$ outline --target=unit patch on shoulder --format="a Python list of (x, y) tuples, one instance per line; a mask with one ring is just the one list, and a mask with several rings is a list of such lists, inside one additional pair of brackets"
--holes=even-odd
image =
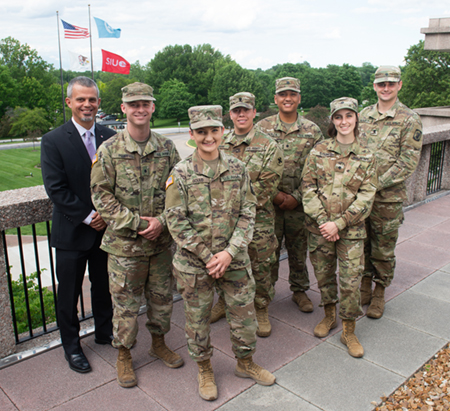
[(166, 183), (165, 190), (167, 190), (169, 186), (173, 184), (174, 183), (174, 179), (173, 175), (170, 175), (167, 180)]
[(419, 141), (421, 140), (422, 132), (420, 130), (416, 130), (414, 134), (413, 138), (415, 141)]

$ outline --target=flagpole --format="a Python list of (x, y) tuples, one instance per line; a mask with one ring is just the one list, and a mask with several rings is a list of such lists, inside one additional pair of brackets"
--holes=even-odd
[(60, 76), (61, 86), (62, 98), (63, 114), (64, 124), (66, 121), (65, 100), (64, 96), (63, 77), (61, 51), (60, 34), (59, 23), (59, 14), (57, 10), (56, 12), (57, 19), (58, 39), (59, 51), (60, 71)]
[(89, 23), (90, 40), (90, 44), (91, 62), (91, 68), (92, 80), (94, 80), (93, 62), (93, 58), (92, 43), (92, 38), (91, 21), (90, 8), (90, 4), (88, 4)]

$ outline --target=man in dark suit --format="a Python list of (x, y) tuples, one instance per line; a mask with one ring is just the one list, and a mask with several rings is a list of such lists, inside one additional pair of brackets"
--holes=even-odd
[(63, 125), (43, 136), (41, 143), (41, 168), (46, 191), (54, 205), (52, 225), (51, 246), (56, 249), (56, 274), (59, 281), (57, 311), (63, 348), (70, 368), (75, 371), (83, 373), (91, 371), (91, 367), (81, 348), (79, 333), (80, 328), (77, 311), (77, 305), (82, 286), (87, 262), (89, 267), (89, 278), (91, 282), (91, 291), (92, 309), (95, 325), (95, 342), (99, 344), (110, 344), (112, 339), (112, 305), (109, 290), (107, 267), (107, 254), (99, 248), (106, 224), (95, 210), (91, 200), (90, 185), (90, 176), (92, 160), (95, 156), (96, 148), (116, 132), (94, 123), (100, 102), (98, 87), (94, 81), (86, 77), (77, 77), (70, 81), (67, 90), (66, 104), (72, 109), (72, 119)]

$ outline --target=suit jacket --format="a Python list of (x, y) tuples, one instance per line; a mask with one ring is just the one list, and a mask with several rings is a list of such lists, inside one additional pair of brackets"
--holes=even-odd
[[(98, 232), (82, 222), (94, 208), (91, 200), (90, 185), (91, 161), (84, 144), (74, 123), (70, 119), (67, 123), (44, 135), (41, 142), (41, 168), (45, 189), (54, 206), (53, 211), (51, 246), (57, 248), (67, 250), (88, 250), (93, 246)], [(96, 147), (98, 148), (102, 143), (115, 134), (114, 130), (95, 124), (95, 131)]]

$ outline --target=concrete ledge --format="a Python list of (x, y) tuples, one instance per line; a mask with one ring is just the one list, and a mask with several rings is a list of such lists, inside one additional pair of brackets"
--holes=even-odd
[(53, 205), (47, 195), (43, 186), (32, 187), (0, 192), (0, 231), (11, 228), (22, 227), (28, 225), (51, 220), (52, 216)]
[(432, 126), (443, 125), (450, 125), (450, 106), (442, 106), (438, 107), (417, 108), (413, 110), (420, 115), (424, 129), (424, 134), (428, 128)]
[(425, 145), (440, 141), (450, 140), (450, 123), (443, 124), (432, 126), (424, 127), (423, 132), (423, 139), (424, 137), (423, 144)]
[(450, 18), (431, 18), (429, 21), (429, 28), (421, 28), (421, 33), (426, 35), (425, 36), (424, 50), (446, 51), (450, 51)]
[[(44, 186), (31, 187), (0, 192), (0, 232), (10, 228), (22, 227), (28, 225), (51, 220), (53, 206), (45, 191)], [(0, 236), (0, 320), (2, 324), (0, 328), (0, 358), (7, 356), (15, 351), (15, 340), (12, 319), (5, 260), (3, 239)]]

